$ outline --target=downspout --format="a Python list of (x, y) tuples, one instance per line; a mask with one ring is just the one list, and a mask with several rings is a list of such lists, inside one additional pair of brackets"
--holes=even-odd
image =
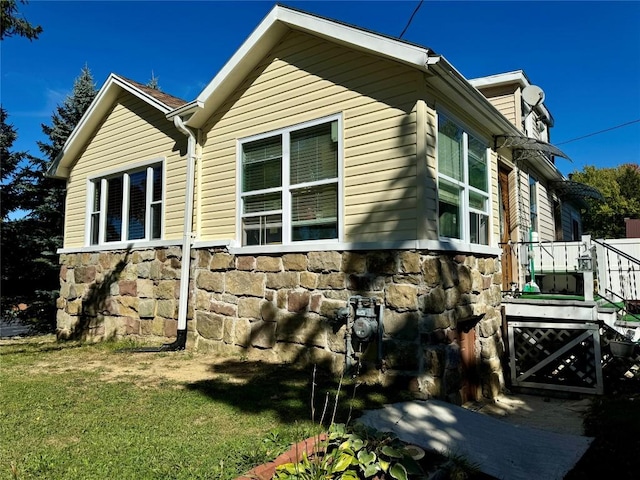
[(185, 350), (187, 335), (187, 312), (189, 299), (190, 267), (192, 239), (193, 235), (192, 229), (193, 223), (193, 208), (195, 176), (196, 147), (197, 141), (195, 134), (188, 128), (184, 124), (180, 116), (174, 116), (174, 124), (178, 130), (187, 136), (187, 171), (184, 216), (184, 222), (179, 297), (178, 321), (176, 341), (157, 347), (142, 347), (122, 350), (127, 352), (144, 353)]
[(182, 132), (187, 138), (187, 160), (186, 183), (182, 253), (179, 295), (179, 300), (177, 334), (176, 340), (172, 343), (166, 344), (161, 347), (163, 351), (185, 350), (187, 334), (187, 314), (189, 299), (190, 267), (191, 259), (191, 251), (193, 236), (192, 228), (193, 226), (193, 210), (195, 175), (196, 147), (197, 141), (195, 133), (185, 126), (183, 121), (179, 115), (174, 117), (174, 124), (178, 130)]

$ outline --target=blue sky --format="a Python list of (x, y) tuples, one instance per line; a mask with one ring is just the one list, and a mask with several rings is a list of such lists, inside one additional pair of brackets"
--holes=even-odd
[[(546, 105), (557, 122), (551, 132), (553, 142), (573, 159), (573, 163), (558, 158), (557, 164), (564, 175), (588, 165), (611, 167), (626, 163), (640, 163), (640, 1), (611, 2), (425, 1), (417, 12), (403, 39), (431, 48), (446, 57), (467, 79), (521, 69), (546, 92)], [(44, 33), (33, 42), (15, 36), (2, 41), (0, 97), (19, 136), (13, 148), (39, 154), (36, 140), (45, 140), (39, 124), (49, 123), (53, 110), (68, 94), (83, 65), (88, 64), (99, 88), (112, 71), (145, 84), (154, 72), (163, 91), (190, 101), (196, 97), (274, 5), (274, 1), (83, 1), (79, 2), (35, 0), (20, 6), (21, 12), (31, 23), (43, 25)], [(419, 1), (281, 1), (286, 5), (392, 36), (400, 36)], [(611, 128), (615, 129), (572, 142), (566, 141)], [(628, 126), (613, 128), (631, 122)]]

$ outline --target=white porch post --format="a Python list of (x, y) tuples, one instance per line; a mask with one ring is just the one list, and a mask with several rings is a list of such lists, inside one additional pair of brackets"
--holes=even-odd
[(590, 235), (582, 235), (581, 240), (585, 249), (584, 253), (581, 254), (581, 257), (589, 257), (590, 261), (590, 268), (582, 270), (585, 301), (594, 301), (594, 259), (592, 254), (591, 241)]

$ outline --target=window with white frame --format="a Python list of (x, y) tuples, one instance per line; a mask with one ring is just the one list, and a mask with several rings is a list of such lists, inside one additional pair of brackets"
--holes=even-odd
[(489, 245), (489, 193), (487, 144), (467, 132), (456, 123), (440, 113), (438, 119), (438, 220), (440, 236), (476, 244)]
[(340, 121), (338, 116), (287, 128), (265, 135), (243, 140), (239, 144), (241, 225), (242, 245), (247, 246), (290, 243), (308, 241), (334, 240), (338, 238), (339, 159), (341, 146), (340, 135)]
[(534, 177), (530, 175), (529, 178), (529, 189), (530, 211), (530, 223), (531, 231), (538, 232), (538, 182)]
[(155, 163), (142, 167), (91, 179), (89, 183), (89, 214), (88, 237), (90, 246), (113, 242), (160, 239), (162, 234), (163, 174), (163, 168), (162, 163)]

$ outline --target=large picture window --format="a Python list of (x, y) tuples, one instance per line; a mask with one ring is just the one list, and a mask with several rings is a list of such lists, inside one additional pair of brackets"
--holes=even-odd
[(438, 115), (438, 220), (440, 236), (477, 244), (489, 245), (489, 203), (487, 145), (467, 132), (457, 124), (443, 115)]
[(163, 172), (162, 163), (147, 166), (90, 180), (89, 228), (88, 235), (90, 245), (97, 245), (105, 243), (135, 240), (145, 240), (160, 239), (162, 234)]
[(268, 135), (242, 141), (239, 148), (240, 160), (241, 189), (240, 194), (242, 244), (246, 246), (277, 244), (287, 244), (297, 242), (331, 240), (338, 238), (339, 157), (340, 153), (339, 118), (323, 120), (281, 130)]

